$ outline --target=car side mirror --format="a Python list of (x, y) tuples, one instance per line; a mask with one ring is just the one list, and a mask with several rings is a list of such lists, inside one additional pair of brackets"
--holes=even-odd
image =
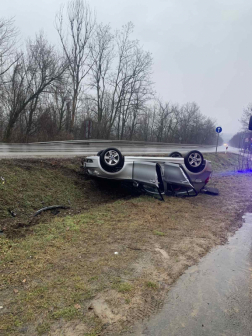
[(252, 116), (250, 116), (249, 125), (249, 130), (251, 130), (252, 132)]

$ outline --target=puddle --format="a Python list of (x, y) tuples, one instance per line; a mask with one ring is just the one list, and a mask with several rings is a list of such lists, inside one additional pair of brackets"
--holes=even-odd
[(244, 224), (242, 228), (238, 230), (234, 236), (230, 238), (228, 244), (216, 248), (201, 260), (197, 266), (190, 267), (180, 278), (169, 292), (164, 306), (161, 312), (146, 323), (135, 335), (150, 336), (201, 336), (205, 335), (210, 336), (252, 336), (252, 214), (246, 214), (244, 217)]

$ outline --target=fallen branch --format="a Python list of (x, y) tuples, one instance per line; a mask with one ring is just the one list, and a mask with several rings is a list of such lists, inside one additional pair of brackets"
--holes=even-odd
[(67, 209), (71, 208), (69, 206), (59, 205), (53, 205), (55, 206), (51, 206), (43, 208), (37, 211), (34, 215), (34, 217), (35, 217), (41, 213), (41, 212), (55, 209)]

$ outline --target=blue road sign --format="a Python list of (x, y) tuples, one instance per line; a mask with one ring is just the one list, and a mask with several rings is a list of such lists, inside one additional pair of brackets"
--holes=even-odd
[(222, 131), (222, 127), (217, 127), (216, 130), (217, 133), (221, 133)]

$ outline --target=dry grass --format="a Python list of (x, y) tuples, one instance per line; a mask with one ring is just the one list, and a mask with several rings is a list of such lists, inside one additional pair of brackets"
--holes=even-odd
[[(4, 177), (4, 183), (0, 183), (0, 228), (14, 232), (13, 229), (39, 222), (33, 219), (33, 214), (38, 210), (45, 207), (53, 205), (62, 205), (69, 206), (70, 210), (60, 212), (64, 215), (75, 214), (88, 209), (97, 204), (108, 203), (129, 195), (128, 191), (122, 188), (117, 181), (108, 181), (104, 180), (100, 181), (93, 180), (85, 176), (80, 168), (80, 158), (70, 159), (22, 160), (0, 160), (0, 177)], [(16, 217), (11, 216), (11, 211), (15, 213)], [(39, 221), (41, 223), (41, 215)]]
[(28, 335), (118, 335), (136, 320), (156, 311), (170, 286), (185, 270), (189, 266), (194, 264), (215, 245), (224, 243), (229, 233), (235, 231), (241, 224), (241, 217), (250, 202), (252, 194), (252, 180), (250, 174), (234, 174), (218, 178), (213, 181), (220, 190), (220, 196), (213, 197), (202, 194), (194, 198), (167, 198), (165, 203), (146, 196), (127, 200), (122, 199), (117, 201), (99, 205), (78, 215), (62, 217), (54, 217), (25, 230), (26, 235), (22, 238), (0, 238), (1, 256), (0, 266), (1, 282), (1, 295), (0, 304), (4, 307), (0, 311), (0, 330), (6, 335), (19, 335), (24, 332)]
[(218, 153), (217, 155), (214, 153), (210, 153), (208, 154), (204, 154), (204, 158), (212, 162), (212, 166), (213, 170), (215, 173), (233, 171), (237, 168), (238, 164), (238, 155), (229, 153), (225, 154), (226, 153)]

